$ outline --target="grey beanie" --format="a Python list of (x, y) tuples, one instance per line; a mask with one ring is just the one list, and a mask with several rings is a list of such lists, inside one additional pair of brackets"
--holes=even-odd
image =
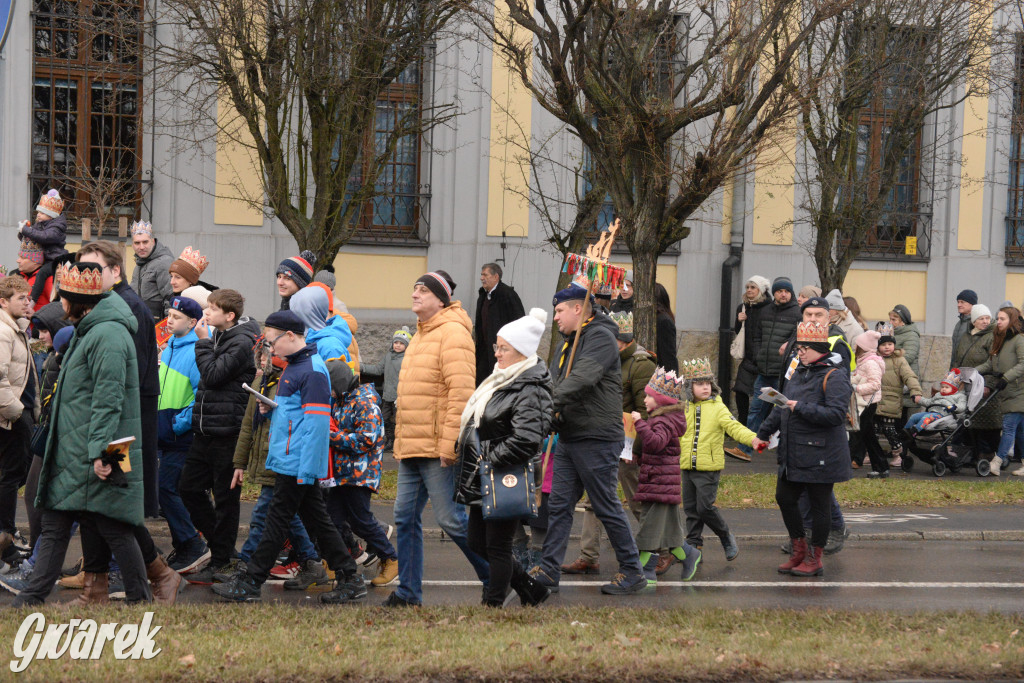
[(316, 273), (312, 281), (324, 284), (333, 291), (336, 286), (336, 278), (335, 274), (326, 270), (321, 270)]

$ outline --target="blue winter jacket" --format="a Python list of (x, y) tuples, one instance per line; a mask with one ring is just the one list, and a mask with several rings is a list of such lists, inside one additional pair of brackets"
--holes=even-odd
[(306, 336), (307, 343), (316, 345), (318, 353), (322, 359), (327, 360), (342, 358), (347, 362), (351, 360), (347, 349), (352, 341), (352, 334), (346, 321), (338, 315), (329, 319), (327, 326), (319, 330), (308, 330)]
[(303, 349), (287, 357), (288, 364), (281, 376), (275, 400), (279, 406), (272, 412), (266, 468), (278, 474), (295, 477), (299, 484), (313, 485), (328, 475), (329, 443), (329, 427), (331, 415), (331, 397), (329, 377), (325, 363), (317, 354), (316, 345), (308, 344)]
[(193, 329), (188, 334), (181, 337), (172, 336), (161, 354), (158, 369), (160, 392), (158, 403), (158, 446), (161, 450), (176, 451), (184, 451), (190, 448), (192, 440), (192, 414), (196, 392), (200, 379), (200, 375), (195, 356), (195, 345), (198, 339)]

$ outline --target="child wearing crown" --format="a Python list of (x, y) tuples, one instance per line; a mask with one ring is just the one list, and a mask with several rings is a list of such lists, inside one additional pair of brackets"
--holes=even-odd
[(708, 359), (703, 358), (682, 362), (680, 370), (685, 382), (685, 396), (688, 402), (686, 412), (687, 429), (681, 440), (682, 453), (681, 460), (684, 512), (685, 510), (687, 543), (701, 550), (703, 546), (703, 530), (706, 525), (720, 538), (728, 562), (734, 560), (739, 552), (736, 540), (715, 504), (721, 472), (724, 467), (724, 440), (727, 435), (743, 445), (760, 449), (766, 444), (734, 417), (722, 398)]
[(46, 261), (52, 261), (66, 253), (65, 246), (67, 234), (66, 218), (62, 215), (64, 201), (56, 189), (50, 189), (47, 193), (41, 196), (36, 208), (35, 224), (25, 221), (20, 221), (18, 238), (30, 240), (43, 248), (43, 256)]
[(686, 543), (678, 506), (682, 502), (679, 471), (680, 438), (686, 430), (687, 423), (682, 400), (682, 383), (674, 373), (659, 367), (645, 388), (644, 403), (649, 416), (646, 420), (637, 410), (631, 413), (641, 447), (638, 462), (638, 487), (634, 498), (641, 505), (640, 528), (636, 537), (637, 547), (640, 551), (640, 561), (649, 586), (654, 585), (657, 579), (656, 569), (659, 548), (669, 548), (672, 555), (683, 564), (683, 581), (689, 581), (693, 578), (701, 558), (700, 551)]

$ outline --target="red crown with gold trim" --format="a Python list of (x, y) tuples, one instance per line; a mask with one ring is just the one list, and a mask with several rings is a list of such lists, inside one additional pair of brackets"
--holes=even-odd
[(36, 208), (37, 212), (39, 212), (54, 218), (60, 215), (64, 207), (64, 200), (60, 197), (59, 192), (55, 189), (50, 189), (47, 193), (40, 198)]
[(828, 343), (828, 327), (812, 321), (798, 323), (797, 329), (797, 341), (807, 343)]
[(658, 367), (652, 376), (645, 390), (649, 394), (654, 393), (677, 402), (682, 400), (683, 386), (682, 380), (678, 377), (674, 371), (667, 371), (662, 367)]
[(70, 302), (85, 303), (95, 303), (106, 289), (103, 284), (102, 269), (98, 264), (88, 263), (64, 263), (57, 268), (56, 275), (60, 296)]
[(209, 265), (209, 259), (201, 254), (198, 250), (193, 250), (191, 246), (187, 246), (180, 256), (179, 259), (187, 263), (197, 271), (201, 275)]

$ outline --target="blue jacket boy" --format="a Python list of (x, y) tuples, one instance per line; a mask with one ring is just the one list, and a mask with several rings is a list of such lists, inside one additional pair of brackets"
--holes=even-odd
[(303, 349), (286, 357), (288, 364), (281, 376), (275, 400), (279, 405), (272, 413), (268, 454), (265, 468), (279, 474), (296, 477), (299, 484), (314, 484), (328, 475), (330, 406), (331, 400), (330, 383), (326, 365), (318, 355), (315, 344), (307, 344)]
[(160, 390), (158, 405), (158, 446), (159, 450), (178, 451), (188, 451), (192, 441), (192, 413), (200, 377), (195, 357), (195, 345), (198, 340), (196, 332), (192, 330), (187, 334), (181, 337), (172, 336), (161, 355), (158, 369)]

